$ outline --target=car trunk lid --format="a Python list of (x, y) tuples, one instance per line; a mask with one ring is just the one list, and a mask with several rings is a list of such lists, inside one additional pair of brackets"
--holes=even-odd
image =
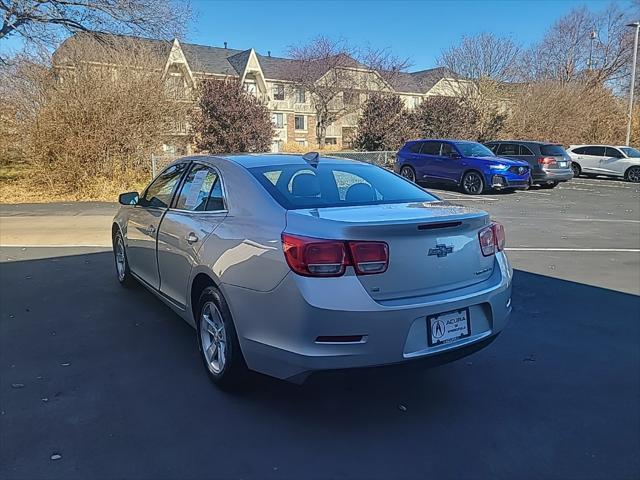
[(389, 245), (389, 264), (385, 273), (370, 275), (358, 275), (358, 279), (375, 300), (387, 300), (434, 294), (469, 286), (487, 279), (492, 273), (494, 265), (494, 256), (484, 257), (480, 249), (478, 232), (491, 222), (487, 213), (440, 202), (425, 203), (410, 203), (348, 207), (339, 207), (288, 211), (286, 232), (310, 237), (340, 240), (383, 241)]

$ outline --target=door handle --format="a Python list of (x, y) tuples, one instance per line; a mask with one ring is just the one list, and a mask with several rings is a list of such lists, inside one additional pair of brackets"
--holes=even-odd
[(197, 242), (199, 239), (197, 235), (193, 232), (190, 232), (185, 238), (186, 240), (190, 245)]

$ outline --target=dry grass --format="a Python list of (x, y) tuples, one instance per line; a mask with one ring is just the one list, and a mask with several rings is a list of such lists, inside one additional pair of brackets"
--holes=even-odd
[(142, 191), (150, 179), (148, 175), (144, 175), (134, 172), (127, 172), (123, 174), (111, 176), (111, 178), (97, 177), (86, 184), (85, 188), (79, 191), (70, 190), (62, 188), (53, 188), (36, 180), (40, 176), (34, 171), (36, 167), (24, 162), (8, 164), (0, 164), (0, 204), (19, 203), (36, 203), (82, 201), (105, 201), (116, 202), (119, 194), (126, 191)]

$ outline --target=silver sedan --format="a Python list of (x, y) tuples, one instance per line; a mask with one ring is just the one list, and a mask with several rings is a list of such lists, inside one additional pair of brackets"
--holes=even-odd
[(141, 282), (197, 330), (198, 347), (209, 377), (222, 387), (238, 385), (247, 369), (300, 383), (313, 371), (417, 362), (433, 364), (454, 360), (490, 344), (505, 326), (510, 315), (512, 271), (504, 251), (504, 229), (499, 223), (492, 222), (487, 213), (446, 203), (396, 174), (366, 163), (311, 155), (259, 155), (201, 156), (183, 158), (168, 167), (140, 195), (135, 191), (120, 195), (121, 209), (114, 219), (112, 232), (117, 278), (125, 287)]

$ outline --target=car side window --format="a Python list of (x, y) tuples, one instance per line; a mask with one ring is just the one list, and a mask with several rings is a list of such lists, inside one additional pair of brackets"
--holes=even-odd
[(491, 150), (494, 154), (496, 154), (498, 146), (500, 146), (497, 144), (490, 143), (484, 145)]
[(440, 154), (440, 150), (441, 142), (424, 142), (421, 151), (422, 154), (429, 155), (438, 155)]
[(605, 156), (607, 157), (620, 158), (624, 158), (623, 154), (617, 149), (615, 148), (610, 147), (606, 147), (606, 151)]
[(498, 149), (496, 154), (499, 155), (519, 155), (519, 150), (518, 145), (514, 144), (510, 144), (504, 143), (506, 144), (501, 144)]
[(579, 155), (584, 154), (586, 153), (587, 147), (579, 147), (572, 150), (572, 153), (579, 154)]
[(420, 152), (423, 142), (416, 142), (412, 144), (411, 144), (409, 148), (412, 153), (420, 153)]
[(585, 150), (584, 154), (588, 155), (604, 157), (605, 155), (605, 147), (594, 146), (590, 146), (585, 148)]
[(441, 151), (440, 155), (443, 156), (450, 156), (453, 152), (453, 147), (448, 143), (443, 142), (441, 145)]
[(163, 172), (149, 185), (144, 194), (139, 200), (137, 205), (144, 207), (167, 208), (170, 203), (179, 181), (187, 167), (188, 163), (179, 163), (168, 168)]
[(210, 195), (216, 183), (219, 183), (218, 174), (214, 169), (202, 164), (194, 164), (186, 177), (175, 205), (175, 209), (193, 211), (204, 211), (214, 209), (212, 204), (212, 208), (208, 208), (208, 203), (210, 199)]
[(528, 156), (532, 156), (534, 155), (531, 150), (527, 147), (523, 145), (519, 145), (519, 155)]

